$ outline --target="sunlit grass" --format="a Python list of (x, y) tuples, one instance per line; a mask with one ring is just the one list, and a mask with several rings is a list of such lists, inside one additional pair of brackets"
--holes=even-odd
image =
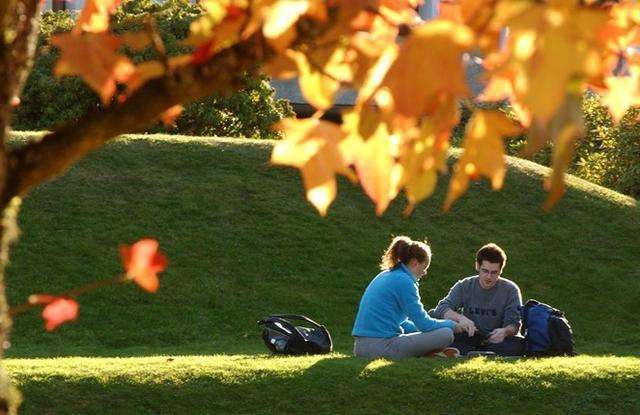
[[(205, 356), (157, 356), (133, 358), (95, 358), (75, 357), (44, 359), (10, 359), (5, 363), (26, 395), (25, 412), (34, 414), (45, 402), (59, 409), (53, 413), (103, 413), (107, 407), (109, 413), (159, 412), (164, 413), (217, 413), (221, 411), (237, 413), (275, 413), (313, 407), (316, 413), (395, 413), (401, 403), (403, 413), (421, 413), (426, 405), (431, 412), (464, 413), (484, 413), (491, 410), (512, 411), (517, 408), (524, 413), (567, 413), (603, 413), (637, 409), (639, 404), (640, 357), (582, 356), (571, 358), (533, 359), (413, 359), (396, 363), (382, 359), (370, 361), (339, 354), (323, 356), (295, 357), (272, 357), (263, 355)], [(70, 396), (91, 397), (75, 401)], [(527, 402), (513, 401), (527, 396)]]
[[(484, 181), (473, 185), (447, 215), (440, 210), (448, 185), (444, 177), (433, 197), (420, 205), (409, 219), (402, 218), (404, 203), (401, 196), (380, 219), (375, 216), (374, 207), (361, 190), (341, 179), (338, 197), (324, 219), (306, 202), (298, 171), (269, 165), (271, 141), (152, 135), (130, 135), (119, 138), (72, 168), (65, 176), (41, 186), (25, 199), (20, 216), (22, 236), (12, 251), (7, 288), (12, 305), (37, 292), (59, 292), (122, 272), (117, 246), (147, 235), (157, 238), (170, 263), (155, 296), (131, 286), (110, 287), (80, 298), (80, 318), (48, 334), (37, 311), (16, 317), (6, 364), (25, 393), (24, 413), (86, 414), (335, 413), (375, 414), (478, 413), (640, 413), (640, 313), (634, 313), (640, 296), (640, 211), (635, 200), (568, 175), (568, 193), (551, 213), (543, 212), (542, 180), (549, 170), (528, 161), (508, 158), (509, 170), (502, 192), (492, 192)], [(456, 280), (473, 274), (473, 252), (490, 240), (504, 246), (509, 256), (505, 276), (518, 282), (525, 298), (536, 298), (565, 310), (573, 326), (579, 357), (536, 360), (463, 360), (413, 359), (401, 362), (352, 358), (351, 326), (362, 290), (378, 270), (376, 264), (391, 235), (399, 234), (429, 239), (435, 252), (428, 279), (421, 283), (421, 296), (427, 307), (435, 304)], [(304, 313), (326, 325), (333, 336), (336, 353), (326, 356), (286, 358), (267, 357), (256, 320), (280, 312)], [(38, 133), (15, 133), (15, 143), (25, 142)]]

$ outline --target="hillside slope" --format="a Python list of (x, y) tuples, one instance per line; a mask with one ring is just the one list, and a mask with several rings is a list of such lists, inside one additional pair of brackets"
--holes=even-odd
[(503, 192), (491, 192), (486, 182), (479, 183), (446, 214), (441, 212), (446, 183), (407, 220), (401, 216), (405, 201), (400, 198), (381, 219), (375, 216), (373, 205), (359, 189), (342, 180), (337, 199), (324, 219), (305, 201), (298, 171), (268, 166), (271, 142), (163, 136), (125, 136), (86, 159), (62, 178), (42, 186), (24, 201), (19, 220), (23, 235), (14, 248), (8, 278), (10, 301), (17, 304), (34, 292), (60, 292), (99, 278), (111, 277), (121, 272), (118, 244), (147, 236), (158, 238), (171, 263), (155, 296), (133, 287), (110, 287), (81, 298), (81, 316), (75, 324), (66, 325), (53, 333), (45, 333), (37, 311), (16, 319), (9, 356), (53, 356), (60, 355), (113, 356), (170, 353), (200, 354), (264, 352), (256, 320), (275, 312), (303, 313), (328, 325), (339, 352), (350, 353), (350, 330), (361, 292), (377, 270), (377, 260), (393, 234), (429, 239), (435, 256), (427, 279), (420, 284), (424, 303), (432, 306), (458, 278), (472, 275), (475, 249), (492, 240), (505, 248), (509, 257), (504, 275), (520, 284), (524, 297), (542, 300), (565, 310), (574, 327), (579, 352), (638, 355), (640, 316), (636, 311), (640, 294), (640, 209), (634, 200), (577, 179), (571, 179), (568, 193), (550, 214), (541, 209), (545, 194), (540, 181), (545, 168), (513, 158)]

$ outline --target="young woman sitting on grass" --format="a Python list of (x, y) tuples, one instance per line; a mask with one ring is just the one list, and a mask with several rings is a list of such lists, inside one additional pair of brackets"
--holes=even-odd
[(464, 330), (452, 320), (443, 320), (431, 318), (425, 310), (421, 302), (418, 288), (420, 279), (426, 275), (431, 259), (431, 249), (426, 243), (414, 241), (404, 235), (394, 238), (382, 257), (380, 266), (383, 271), (372, 280), (362, 296), (352, 332), (354, 339), (354, 353), (357, 357), (398, 359), (431, 355), (453, 356), (454, 349), (445, 349), (454, 340), (454, 334)]

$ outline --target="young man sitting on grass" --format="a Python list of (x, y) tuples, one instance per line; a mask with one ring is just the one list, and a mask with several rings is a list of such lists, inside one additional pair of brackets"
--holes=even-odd
[(475, 265), (478, 275), (459, 280), (450, 290), (447, 296), (440, 301), (435, 309), (430, 310), (429, 314), (436, 318), (453, 320), (464, 328), (463, 333), (457, 333), (451, 347), (457, 348), (462, 356), (471, 351), (489, 351), (501, 356), (521, 356), (524, 348), (524, 339), (518, 333), (521, 323), (520, 308), (523, 304), (519, 287), (513, 281), (500, 277), (507, 260), (505, 252), (496, 244), (490, 243), (477, 250)]

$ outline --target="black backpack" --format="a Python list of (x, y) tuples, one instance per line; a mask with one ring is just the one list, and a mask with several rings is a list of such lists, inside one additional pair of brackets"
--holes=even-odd
[(535, 300), (531, 299), (526, 302), (521, 311), (523, 325), (521, 331), (525, 338), (525, 355), (534, 356), (575, 356), (573, 331), (563, 312), (553, 307)]
[[(333, 349), (332, 339), (329, 333), (325, 327), (305, 316), (301, 315), (274, 315), (264, 318), (257, 323), (263, 327), (262, 338), (266, 346), (275, 354), (297, 355), (308, 354), (321, 354), (330, 353)], [(297, 326), (293, 325), (290, 320), (300, 320), (305, 322), (313, 327)]]

